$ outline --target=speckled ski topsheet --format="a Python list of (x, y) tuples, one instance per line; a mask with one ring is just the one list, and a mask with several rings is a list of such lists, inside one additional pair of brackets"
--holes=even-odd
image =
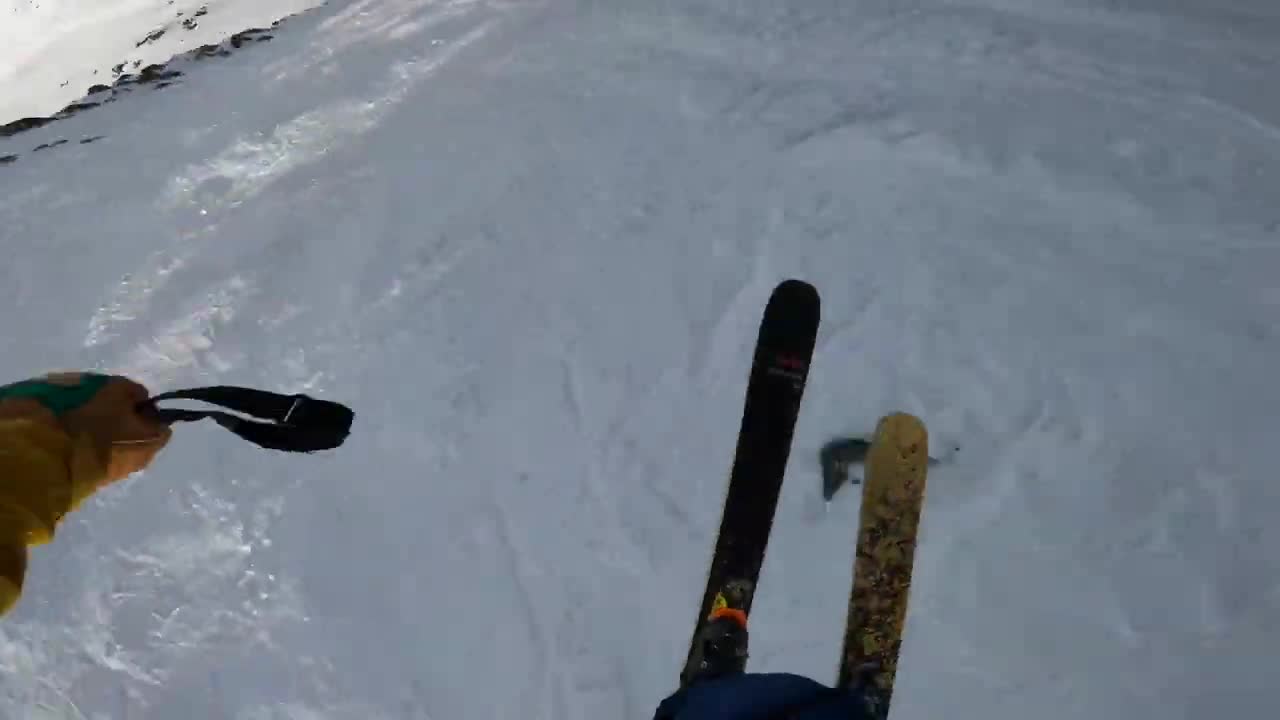
[(895, 413), (880, 419), (867, 457), (851, 594), (838, 682), (841, 687), (865, 686), (873, 718), (887, 718), (907, 608), (918, 529), (924, 497), (928, 464), (928, 433), (920, 419), (906, 413)]

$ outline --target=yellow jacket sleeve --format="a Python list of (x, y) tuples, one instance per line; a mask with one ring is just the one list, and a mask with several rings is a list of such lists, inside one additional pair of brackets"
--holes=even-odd
[(70, 439), (65, 431), (36, 421), (24, 420), (0, 420), (0, 507), (24, 508), (27, 517), (34, 521), (27, 529), (27, 545), (41, 545), (51, 540), (58, 524), (64, 515), (77, 508), (102, 484), (107, 475), (107, 466), (99, 459), (92, 438), (84, 433)]
[(66, 514), (80, 505), (100, 485), (107, 469), (99, 459), (89, 436), (82, 434), (74, 439), (59, 427), (37, 420), (17, 418), (0, 420), (0, 614), (7, 612), (20, 596), (25, 574), (27, 547), (46, 543), (53, 539), (58, 525)]
[(138, 412), (139, 404), (149, 396), (145, 387), (122, 376), (70, 372), (54, 374), (0, 387), (0, 616), (5, 613), (19, 600), (26, 571), (27, 548), (51, 541), (61, 520), (98, 489), (146, 467), (172, 436), (169, 426)]

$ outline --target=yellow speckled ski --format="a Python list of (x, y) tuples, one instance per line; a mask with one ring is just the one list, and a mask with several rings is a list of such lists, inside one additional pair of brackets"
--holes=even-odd
[(854, 578), (838, 680), (840, 687), (865, 687), (873, 717), (884, 718), (888, 715), (907, 607), (919, 523), (924, 497), (928, 464), (928, 432), (920, 419), (905, 413), (895, 413), (881, 418), (867, 456), (854, 569)]

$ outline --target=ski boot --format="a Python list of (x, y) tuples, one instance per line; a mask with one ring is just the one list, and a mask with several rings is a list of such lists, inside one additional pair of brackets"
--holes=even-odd
[(744, 672), (748, 655), (747, 613), (731, 604), (722, 592), (717, 596), (713, 608), (696, 640), (696, 655), (693, 675), (686, 679), (686, 684), (727, 674)]

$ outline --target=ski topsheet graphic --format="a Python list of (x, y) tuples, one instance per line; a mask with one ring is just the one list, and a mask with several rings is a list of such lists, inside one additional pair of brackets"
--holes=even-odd
[(854, 565), (854, 576), (837, 685), (864, 688), (872, 718), (887, 718), (891, 699), (907, 608), (928, 466), (928, 432), (920, 419), (905, 413), (894, 413), (881, 419), (868, 449)]
[(820, 298), (814, 286), (799, 280), (785, 280), (774, 289), (764, 310), (745, 396), (743, 414), (719, 530), (687, 660), (681, 675), (681, 687), (697, 679), (746, 666), (746, 622), (765, 554), (820, 321)]

